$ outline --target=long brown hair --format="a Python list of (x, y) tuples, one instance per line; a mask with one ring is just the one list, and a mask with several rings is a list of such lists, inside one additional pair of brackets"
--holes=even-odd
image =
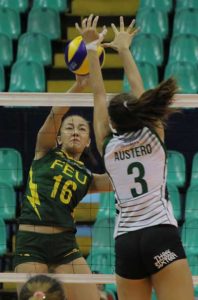
[(165, 125), (166, 121), (171, 113), (177, 111), (169, 106), (173, 103), (173, 98), (178, 89), (175, 79), (170, 78), (160, 84), (154, 89), (148, 90), (141, 95), (140, 98), (136, 98), (134, 95), (125, 93), (119, 94), (111, 99), (108, 107), (108, 111), (110, 118), (118, 132), (126, 132), (140, 129), (146, 126), (149, 127), (156, 127), (157, 122), (161, 121)]

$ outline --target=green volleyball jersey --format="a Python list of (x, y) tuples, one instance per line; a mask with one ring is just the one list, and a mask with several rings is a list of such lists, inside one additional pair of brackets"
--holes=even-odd
[(73, 210), (86, 194), (87, 192), (93, 177), (90, 171), (85, 167), (83, 163), (75, 160), (68, 156), (62, 151), (57, 148), (51, 151), (41, 159), (33, 161), (29, 174), (21, 215), (19, 219), (19, 223), (24, 224), (44, 225), (51, 226), (60, 226), (66, 228), (75, 228), (74, 220), (72, 215)]

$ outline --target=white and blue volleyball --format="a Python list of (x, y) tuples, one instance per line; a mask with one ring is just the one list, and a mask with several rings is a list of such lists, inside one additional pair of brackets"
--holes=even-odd
[[(84, 41), (83, 40), (81, 36), (79, 36), (72, 40), (73, 41), (68, 42), (65, 48), (65, 61), (67, 66), (70, 71), (78, 75), (85, 75), (89, 73), (89, 65), (87, 57), (87, 52)], [(101, 67), (103, 66), (105, 57), (105, 52), (103, 47), (99, 46), (97, 50)]]

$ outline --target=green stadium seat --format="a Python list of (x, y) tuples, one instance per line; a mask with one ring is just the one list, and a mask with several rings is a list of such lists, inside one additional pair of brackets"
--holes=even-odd
[(188, 259), (188, 261), (191, 266), (196, 265), (198, 261), (197, 262), (198, 256), (198, 248), (191, 246), (188, 247), (184, 250), (186, 250), (186, 254)]
[(198, 70), (194, 63), (188, 62), (172, 62), (167, 65), (165, 69), (165, 79), (169, 78), (170, 77), (174, 77), (177, 81), (179, 87), (179, 91), (178, 92), (182, 94), (196, 94), (198, 91)]
[(108, 249), (101, 247), (96, 248), (92, 249), (87, 258), (87, 262), (89, 265), (93, 273), (94, 272), (104, 274), (114, 274), (115, 270), (115, 252)]
[(115, 221), (115, 217), (108, 217), (104, 216), (103, 218), (101, 217), (96, 219), (96, 221), (94, 224), (92, 232), (92, 247), (100, 247), (108, 249), (112, 248), (113, 249), (114, 249), (115, 241), (113, 237)]
[(18, 39), (19, 36), (21, 32), (21, 26), (19, 13), (12, 9), (3, 7), (0, 7), (0, 32), (3, 33), (7, 34), (11, 39)]
[(68, 11), (68, 1), (66, 0), (34, 0), (33, 7), (33, 8), (42, 7), (46, 7), (54, 9), (58, 11), (59, 12), (64, 12)]
[(4, 68), (1, 64), (0, 67), (0, 92), (3, 92), (5, 89), (5, 75)]
[(60, 16), (58, 12), (52, 9), (48, 8), (41, 8), (37, 7), (39, 8), (34, 8), (30, 10), (28, 17), (27, 31), (29, 32), (33, 32), (45, 34), (50, 40), (55, 40), (60, 38), (61, 36)]
[(185, 223), (188, 228), (195, 227), (197, 226), (198, 228), (198, 182), (197, 185), (193, 185), (191, 186), (187, 189), (185, 207)]
[(168, 150), (168, 154), (167, 152), (168, 157), (168, 161), (167, 180), (167, 185), (172, 184), (178, 187), (179, 188), (184, 187), (186, 183), (186, 165), (185, 158), (183, 154), (177, 151), (172, 150)]
[(196, 0), (177, 0), (176, 3), (176, 10), (182, 9), (185, 8), (189, 8), (198, 9), (198, 1)]
[(29, 6), (29, 0), (0, 0), (0, 6), (10, 8), (20, 13), (22, 13), (26, 12)]
[[(92, 247), (91, 251), (87, 257), (87, 262), (91, 268), (92, 272), (104, 274), (114, 274), (115, 272), (115, 253), (114, 248), (108, 249), (105, 247)], [(106, 293), (111, 295), (111, 299), (117, 299), (115, 295), (117, 294), (117, 289), (115, 284), (105, 284), (105, 289)]]
[(15, 187), (20, 187), (23, 183), (23, 166), (22, 159), (21, 155), (19, 151), (13, 148), (0, 148), (0, 182), (5, 182)]
[(161, 66), (163, 62), (164, 56), (162, 41), (163, 40), (156, 35), (152, 34), (139, 33), (134, 39), (132, 45), (131, 50), (137, 63), (142, 62), (148, 62), (152, 64), (157, 66)]
[(11, 71), (11, 75), (9, 89), (10, 92), (45, 92), (45, 77), (44, 66), (41, 64), (37, 62), (33, 61), (16, 61), (12, 67)]
[(157, 0), (140, 0), (139, 9), (141, 9), (146, 7), (150, 7), (165, 11), (165, 12), (169, 12), (168, 13), (172, 11), (173, 7), (173, 0), (159, 0), (161, 1)]
[(190, 227), (188, 228), (184, 223), (183, 229), (182, 227), (182, 232), (181, 236), (184, 247), (186, 251), (187, 252), (190, 247), (192, 248), (194, 252), (198, 252), (198, 237), (197, 239), (198, 233), (198, 226), (194, 227)]
[(174, 36), (182, 34), (193, 34), (197, 36), (198, 36), (197, 27), (198, 29), (198, 9), (188, 8), (190, 9), (182, 9), (177, 11), (174, 18), (173, 30), (173, 34)]
[(194, 64), (198, 64), (198, 50), (197, 52), (198, 46), (198, 39), (195, 35), (181, 34), (183, 35), (179, 35), (172, 38), (170, 46), (169, 59), (168, 63), (173, 62), (177, 62), (175, 61), (181, 62), (185, 61), (190, 62)]
[(4, 66), (10, 66), (13, 60), (13, 47), (12, 40), (7, 34), (1, 33), (0, 34), (0, 64), (2, 64)]
[(51, 65), (52, 63), (52, 51), (51, 42), (48, 37), (40, 33), (35, 33), (27, 32), (20, 36), (18, 43), (17, 57), (17, 61), (21, 60), (30, 61), (36, 61), (44, 65), (44, 66)]
[[(158, 71), (156, 65), (154, 65), (148, 62), (138, 62), (137, 65), (142, 78), (144, 85), (144, 87), (147, 91), (147, 89), (151, 89), (155, 87), (159, 82), (158, 75)], [(123, 87), (123, 91), (126, 92), (130, 92), (131, 90), (127, 77), (124, 74)]]
[(193, 185), (197, 185), (198, 183), (198, 151), (196, 154), (195, 152), (192, 163), (192, 167), (191, 176), (190, 183), (191, 187)]
[(109, 218), (115, 218), (115, 199), (114, 192), (108, 192), (106, 193), (100, 193), (99, 199), (100, 203), (98, 213), (97, 211), (96, 221), (100, 219), (101, 218), (103, 219), (104, 217)]
[(145, 33), (154, 34), (158, 36), (163, 39), (164, 39), (168, 36), (169, 28), (168, 17), (167, 13), (163, 11), (156, 8), (150, 7), (139, 9), (136, 16), (136, 26), (140, 28), (141, 28), (141, 33)]
[[(108, 274), (114, 274), (115, 272), (115, 253), (114, 249), (108, 249), (101, 247), (94, 248), (93, 247), (87, 258), (87, 262), (94, 273)], [(115, 284), (106, 284), (105, 287), (105, 291), (113, 297), (114, 300), (118, 299), (114, 296), (117, 294), (117, 289)]]
[(0, 256), (4, 256), (2, 255), (6, 254), (7, 250), (7, 240), (6, 227), (5, 223), (3, 219), (0, 219)]
[(10, 220), (16, 217), (16, 196), (14, 188), (10, 184), (6, 183), (0, 182), (0, 218), (4, 219), (5, 220)]
[(170, 184), (167, 186), (168, 190), (169, 198), (172, 204), (174, 215), (177, 220), (178, 221), (182, 219), (182, 212), (181, 203), (180, 194), (178, 189), (175, 185), (171, 184)]

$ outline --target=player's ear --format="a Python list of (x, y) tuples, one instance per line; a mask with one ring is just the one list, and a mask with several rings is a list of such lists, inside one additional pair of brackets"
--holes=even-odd
[(89, 147), (91, 143), (91, 139), (90, 138), (86, 146), (87, 147)]
[(60, 146), (62, 143), (61, 136), (59, 134), (57, 137), (57, 146)]

